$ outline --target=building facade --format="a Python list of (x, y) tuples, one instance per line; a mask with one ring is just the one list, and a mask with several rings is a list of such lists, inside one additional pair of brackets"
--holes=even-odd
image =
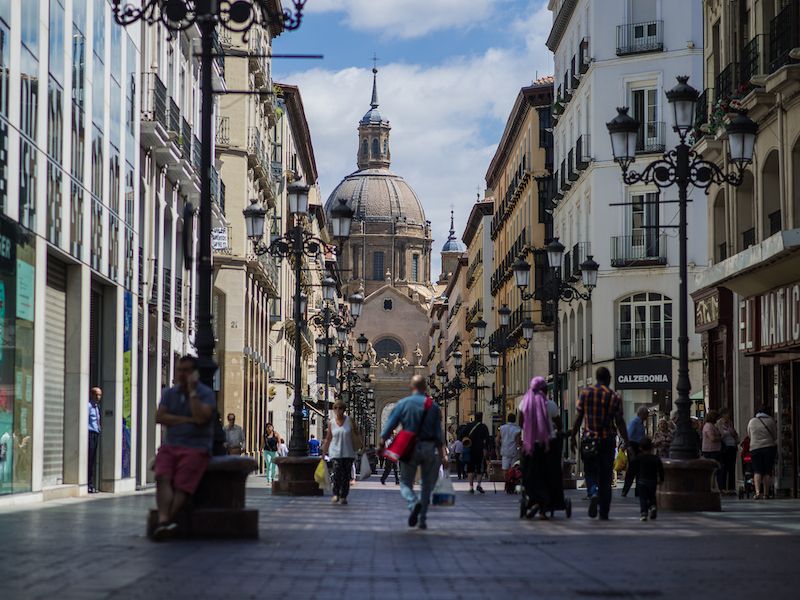
[[(510, 266), (520, 257), (532, 263), (532, 289), (543, 284), (548, 276), (545, 247), (552, 239), (552, 214), (548, 212), (547, 197), (553, 166), (552, 134), (549, 130), (553, 100), (553, 76), (543, 78), (520, 90), (496, 152), (486, 174), (487, 195), (493, 196), (494, 209), (488, 232), (493, 248), (493, 269), (490, 280), (490, 295), (483, 297), (486, 304), (484, 320), (492, 325), (488, 343), (503, 356), (497, 373), (495, 394), (502, 404), (501, 411), (504, 415), (515, 411), (534, 374), (548, 376), (552, 337), (552, 316), (548, 310), (549, 304), (534, 300), (524, 300), (514, 280)], [(527, 345), (522, 338), (522, 325), (528, 318), (536, 325), (533, 338)], [(509, 326), (501, 327), (498, 311), (505, 306), (511, 311)]]
[[(640, 170), (679, 143), (668, 114), (665, 92), (676, 84), (676, 75), (690, 75), (690, 83), (700, 84), (703, 77), (703, 35), (700, 3), (683, 0), (667, 3), (660, 0), (608, 0), (601, 2), (554, 0), (548, 5), (553, 14), (553, 26), (547, 42), (555, 59), (554, 146), (554, 234), (566, 248), (562, 277), (583, 292), (579, 265), (591, 254), (601, 267), (591, 300), (560, 304), (559, 368), (562, 379), (560, 406), (573, 407), (581, 389), (592, 382), (595, 368), (603, 364), (612, 371), (614, 386), (622, 395), (626, 420), (631, 419), (639, 405), (667, 413), (671, 410), (677, 371), (677, 327), (673, 327), (673, 302), (678, 286), (677, 203), (671, 203), (677, 190), (660, 191), (653, 185), (624, 185), (619, 166), (614, 162), (605, 123), (615, 117), (615, 106), (626, 106), (641, 125), (634, 170)], [(688, 263), (691, 278), (706, 268), (706, 214), (702, 190), (690, 192), (688, 227)], [(694, 393), (702, 387), (700, 336), (691, 336), (689, 347), (690, 379)], [(659, 383), (629, 383), (642, 380), (640, 373)]]
[(738, 430), (742, 432), (758, 407), (764, 402), (778, 423), (778, 464), (774, 484), (778, 495), (795, 497), (799, 496), (800, 451), (797, 416), (800, 409), (800, 322), (798, 318), (800, 266), (800, 202), (798, 170), (800, 161), (800, 69), (793, 56), (800, 44), (797, 24), (800, 17), (800, 3), (795, 0), (782, 2), (703, 2), (703, 24), (709, 43), (705, 49), (705, 99), (699, 106), (694, 150), (729, 173), (735, 172), (730, 157), (725, 126), (730, 106), (743, 109), (758, 125), (752, 163), (743, 171), (741, 185), (711, 185), (707, 201), (709, 269), (697, 277), (695, 299), (695, 331), (703, 335), (703, 399), (709, 408), (731, 407)]

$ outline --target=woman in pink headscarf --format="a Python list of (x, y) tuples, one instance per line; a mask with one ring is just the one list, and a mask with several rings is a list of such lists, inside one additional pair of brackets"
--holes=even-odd
[(562, 423), (557, 405), (546, 397), (547, 383), (543, 377), (534, 377), (530, 383), (530, 387), (524, 397), (520, 406), (520, 425), (522, 429), (523, 445), (522, 472), (523, 485), (527, 496), (527, 505), (521, 505), (521, 517), (524, 510), (526, 518), (532, 518), (539, 512), (542, 519), (547, 519), (545, 513), (560, 496), (560, 490), (555, 488), (555, 479), (561, 484), (560, 467), (560, 445), (557, 435), (562, 430)]

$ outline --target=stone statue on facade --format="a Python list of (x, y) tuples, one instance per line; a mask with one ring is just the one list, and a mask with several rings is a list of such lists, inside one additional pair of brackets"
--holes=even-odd
[(371, 365), (377, 365), (377, 353), (373, 347), (372, 342), (367, 342), (367, 349), (366, 354)]
[(422, 362), (423, 354), (420, 348), (419, 343), (417, 343), (415, 349), (413, 353), (414, 359), (414, 365), (418, 367), (422, 366)]

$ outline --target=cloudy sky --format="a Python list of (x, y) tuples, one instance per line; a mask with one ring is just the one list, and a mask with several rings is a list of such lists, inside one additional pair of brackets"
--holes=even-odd
[(299, 86), (311, 132), (323, 198), (327, 198), (342, 178), (356, 170), (357, 123), (369, 108), (372, 86), (372, 56), (378, 55), (378, 91), (381, 111), (391, 122), (392, 171), (404, 177), (420, 198), (433, 228), (435, 259), (433, 273), (439, 273), (438, 253), (448, 235), (450, 205), (455, 204), (457, 235), (462, 235), (466, 219), (479, 191), (483, 197), (486, 172), (520, 88), (543, 76), (552, 74), (552, 57), (545, 44), (553, 19), (544, 0), (309, 0), (301, 29), (283, 34), (273, 42), (274, 54), (323, 54), (324, 60), (274, 59), (273, 80)]

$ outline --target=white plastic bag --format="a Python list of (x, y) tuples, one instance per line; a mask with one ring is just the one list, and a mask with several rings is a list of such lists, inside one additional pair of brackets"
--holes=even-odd
[(359, 477), (362, 481), (367, 479), (372, 473), (370, 466), (370, 462), (366, 453), (363, 453), (361, 459), (360, 473)]
[(443, 469), (433, 490), (433, 504), (443, 506), (453, 506), (455, 503), (455, 491), (451, 479), (449, 469)]

